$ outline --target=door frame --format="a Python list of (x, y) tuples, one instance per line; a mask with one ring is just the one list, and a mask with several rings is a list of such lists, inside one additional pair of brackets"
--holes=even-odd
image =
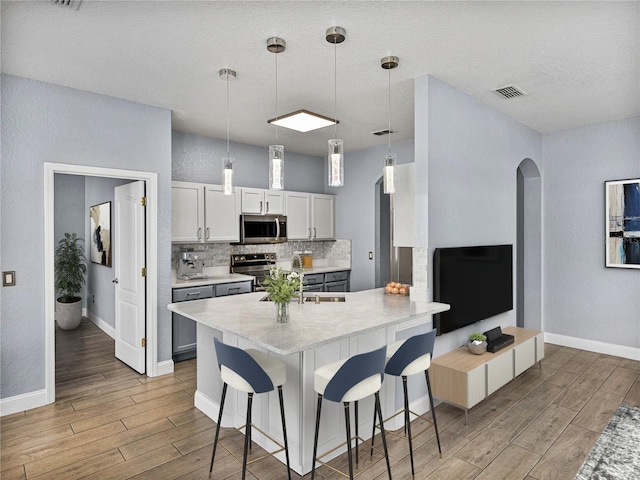
[(147, 256), (146, 309), (146, 353), (147, 375), (151, 377), (158, 375), (157, 350), (157, 270), (158, 206), (157, 196), (158, 186), (157, 173), (89, 166), (44, 162), (44, 239), (45, 323), (45, 403), (55, 403), (55, 285), (54, 262), (55, 241), (54, 228), (54, 174), (69, 174), (73, 175), (141, 180), (145, 182), (147, 202), (145, 223), (146, 233), (145, 245)]

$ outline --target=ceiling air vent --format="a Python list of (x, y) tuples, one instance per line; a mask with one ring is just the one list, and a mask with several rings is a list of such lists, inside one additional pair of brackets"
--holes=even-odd
[(82, 1), (83, 0), (50, 0), (51, 3), (55, 5), (64, 7), (68, 7), (72, 9), (78, 10)]
[(509, 99), (527, 95), (528, 94), (518, 87), (512, 84), (491, 90), (504, 98)]
[(372, 135), (381, 136), (390, 135), (388, 134), (396, 133), (395, 131), (387, 129), (384, 129), (382, 130), (371, 132)]

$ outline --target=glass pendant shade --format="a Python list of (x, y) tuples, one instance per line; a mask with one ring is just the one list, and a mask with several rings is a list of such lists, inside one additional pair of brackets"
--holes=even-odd
[(222, 172), (222, 193), (225, 195), (233, 195), (233, 164), (235, 159), (231, 157), (223, 157), (222, 160), (223, 167)]
[(339, 187), (344, 185), (344, 169), (343, 146), (343, 141), (340, 139), (332, 139), (328, 141), (328, 185), (332, 187)]
[(284, 178), (284, 147), (281, 145), (271, 145), (269, 148), (269, 188), (273, 190), (283, 190), (284, 186), (283, 184)]
[(384, 157), (383, 178), (383, 188), (385, 194), (392, 194), (396, 192), (395, 166), (396, 156), (395, 154), (389, 154)]

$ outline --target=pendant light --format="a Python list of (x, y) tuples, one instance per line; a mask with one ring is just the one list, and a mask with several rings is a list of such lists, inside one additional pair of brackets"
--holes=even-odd
[(381, 67), (388, 71), (388, 154), (384, 157), (383, 176), (383, 190), (385, 194), (393, 194), (396, 192), (395, 177), (395, 169), (396, 155), (391, 153), (390, 143), (391, 137), (391, 70), (397, 68), (399, 63), (399, 58), (394, 56), (388, 56), (381, 59)]
[[(284, 146), (275, 144), (269, 146), (269, 189), (276, 190), (283, 190), (284, 186)], [(276, 116), (275, 120), (277, 123), (278, 117), (278, 63), (277, 65), (278, 54), (286, 50), (286, 43), (283, 39), (276, 37), (272, 37), (267, 40), (267, 50), (275, 54), (275, 102)], [(278, 126), (276, 122), (276, 144), (278, 136)]]
[[(335, 138), (328, 141), (328, 185), (332, 187), (344, 186), (344, 167), (343, 140)], [(337, 137), (337, 50), (336, 46), (344, 41), (346, 37), (346, 30), (341, 27), (336, 26), (326, 30), (326, 40), (334, 45), (334, 137)]]
[(226, 81), (226, 104), (227, 126), (227, 156), (222, 158), (222, 193), (225, 195), (233, 195), (233, 164), (235, 160), (234, 158), (230, 157), (229, 150), (229, 80), (236, 80), (236, 73), (234, 70), (226, 69), (221, 69), (219, 72), (219, 79)]

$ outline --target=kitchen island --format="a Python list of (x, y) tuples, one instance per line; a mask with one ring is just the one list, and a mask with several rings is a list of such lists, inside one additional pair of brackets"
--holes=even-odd
[[(316, 397), (313, 387), (313, 373), (316, 368), (336, 360), (375, 349), (381, 346), (431, 329), (431, 315), (450, 309), (446, 304), (413, 302), (407, 297), (385, 295), (383, 289), (340, 294), (346, 298), (344, 302), (298, 303), (294, 300), (290, 305), (290, 323), (278, 325), (275, 320), (275, 304), (262, 300), (265, 294), (259, 293), (186, 302), (168, 305), (170, 310), (198, 322), (197, 340), (198, 344), (197, 388), (194, 405), (213, 419), (217, 420), (222, 384), (213, 345), (214, 336), (228, 344), (242, 348), (257, 348), (283, 360), (287, 366), (287, 382), (284, 386), (285, 403), (291, 467), (302, 476), (311, 470)], [(282, 439), (277, 393), (255, 396), (252, 419), (259, 427), (278, 439)], [(328, 402), (323, 408), (323, 423), (321, 427), (319, 451), (329, 450), (344, 440), (344, 421), (340, 418), (342, 406)], [(222, 426), (243, 426), (246, 407), (246, 395), (229, 390)], [(381, 398), (385, 419), (402, 405), (402, 386), (389, 376), (384, 383)], [(421, 413), (428, 410), (428, 399), (423, 381), (412, 387), (412, 410)], [(362, 436), (372, 431), (373, 400), (367, 399), (361, 403), (359, 423)], [(251, 438), (268, 449), (272, 449), (267, 439), (256, 433)], [(328, 292), (318, 296), (335, 296)]]

